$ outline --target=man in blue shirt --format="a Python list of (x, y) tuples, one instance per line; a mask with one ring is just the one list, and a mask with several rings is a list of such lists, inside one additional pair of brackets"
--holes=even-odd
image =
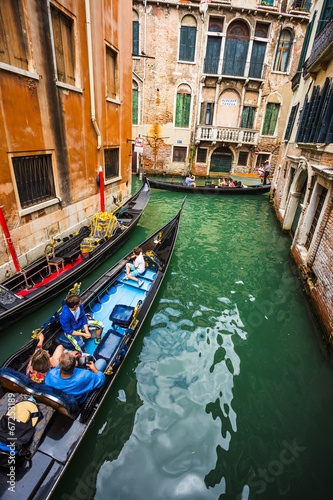
[(63, 391), (68, 394), (72, 395), (77, 401), (80, 404), (84, 402), (88, 395), (93, 389), (101, 387), (105, 380), (105, 376), (102, 370), (106, 367), (106, 361), (101, 359), (97, 360), (95, 365), (93, 362), (87, 363), (88, 369), (75, 368), (76, 358), (67, 351), (65, 351), (61, 356), (59, 362), (59, 366), (50, 370), (45, 377), (45, 384)]
[(79, 296), (74, 294), (67, 297), (60, 317), (60, 322), (66, 336), (77, 336), (78, 338), (80, 347), (83, 347), (83, 339), (90, 339), (93, 333), (96, 337), (95, 344), (100, 344), (102, 331), (104, 326), (102, 322), (93, 320), (92, 318), (87, 318)]

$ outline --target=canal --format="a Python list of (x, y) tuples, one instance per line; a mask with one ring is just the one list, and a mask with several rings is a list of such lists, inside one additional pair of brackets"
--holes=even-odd
[[(139, 500), (291, 499), (332, 499), (331, 457), (333, 446), (332, 418), (333, 412), (333, 366), (302, 288), (302, 284), (289, 254), (290, 237), (282, 233), (267, 195), (236, 197), (188, 195), (184, 206), (177, 243), (167, 274), (139, 336), (107, 397), (54, 494), (54, 499)], [(129, 242), (112, 258), (81, 283), (84, 289), (114, 263), (176, 214), (183, 199), (182, 194), (153, 190), (149, 204)], [(1, 334), (1, 361), (30, 338), (31, 331), (42, 323), (59, 305), (59, 298)], [(140, 181), (136, 176), (133, 180), (133, 193), (139, 188)]]

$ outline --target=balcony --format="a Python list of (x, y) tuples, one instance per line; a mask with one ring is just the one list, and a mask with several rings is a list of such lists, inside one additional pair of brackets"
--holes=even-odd
[(316, 73), (322, 69), (323, 63), (330, 61), (332, 59), (333, 37), (333, 17), (331, 17), (324, 27), (315, 38), (310, 56), (304, 65), (306, 72), (312, 73)]
[(258, 140), (259, 130), (237, 128), (223, 127), (213, 126), (199, 125), (197, 129), (196, 136), (196, 142), (198, 143), (201, 141), (224, 142), (228, 142), (240, 144), (249, 144), (253, 145), (257, 144)]
[(203, 74), (208, 75), (220, 76), (233, 78), (234, 77), (247, 79), (248, 78), (258, 80), (264, 80), (267, 67), (267, 65), (260, 62), (247, 62), (234, 60), (230, 61), (225, 61), (222, 65), (222, 60), (218, 58), (214, 58), (206, 57), (204, 63)]

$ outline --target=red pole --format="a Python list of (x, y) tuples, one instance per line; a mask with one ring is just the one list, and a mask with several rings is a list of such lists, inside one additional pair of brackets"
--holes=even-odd
[(99, 168), (100, 192), (101, 208), (102, 213), (103, 212), (105, 211), (104, 202), (104, 186), (103, 171), (101, 165)]
[(4, 232), (6, 240), (8, 246), (17, 272), (20, 272), (20, 268), (17, 257), (15, 249), (13, 245), (9, 231), (3, 213), (1, 206), (0, 208), (0, 223)]

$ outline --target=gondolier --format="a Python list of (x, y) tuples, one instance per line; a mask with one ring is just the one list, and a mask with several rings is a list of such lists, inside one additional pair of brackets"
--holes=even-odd
[(264, 170), (263, 185), (267, 185), (267, 177), (269, 176), (270, 170), (270, 164), (268, 160), (264, 163)]

